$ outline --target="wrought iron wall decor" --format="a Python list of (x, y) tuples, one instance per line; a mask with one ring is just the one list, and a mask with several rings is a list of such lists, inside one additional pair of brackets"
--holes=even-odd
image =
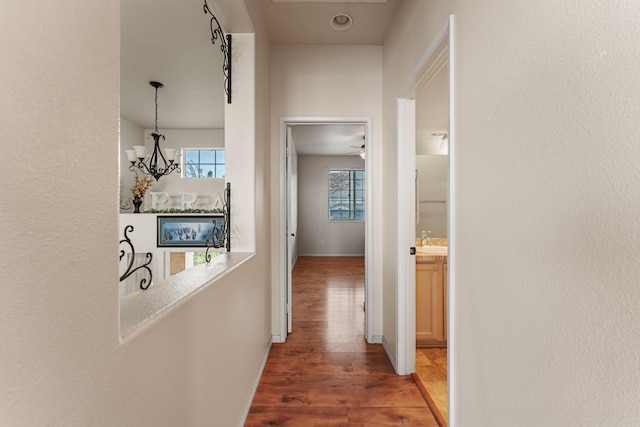
[(126, 252), (124, 249), (120, 249), (120, 262), (126, 253), (130, 253), (130, 257), (128, 261), (127, 269), (120, 277), (120, 282), (125, 280), (135, 272), (141, 269), (145, 269), (149, 274), (148, 284), (146, 278), (142, 278), (140, 282), (140, 289), (145, 290), (151, 285), (152, 279), (152, 272), (148, 265), (152, 262), (153, 256), (150, 252), (146, 253), (146, 260), (144, 264), (134, 268), (133, 265), (136, 257), (136, 253), (133, 245), (128, 235), (129, 232), (133, 232), (134, 228), (132, 225), (126, 225), (124, 232), (124, 239), (120, 240), (120, 244), (124, 243), (130, 248), (130, 252)]
[(129, 198), (125, 201), (120, 200), (119, 205), (120, 210), (128, 210), (132, 208), (133, 207), (132, 200), (133, 199)]
[(205, 254), (205, 259), (208, 264), (211, 260), (211, 256), (209, 253), (209, 249), (214, 248), (218, 249), (219, 248), (225, 247), (226, 251), (230, 253), (231, 245), (231, 236), (230, 232), (231, 216), (230, 210), (231, 202), (231, 184), (227, 182), (225, 192), (225, 199), (223, 208), (224, 218), (224, 224), (223, 228), (216, 227), (216, 219), (212, 220), (213, 224), (212, 240), (210, 244), (208, 238), (206, 242), (207, 246)]
[(210, 21), (211, 41), (214, 46), (216, 44), (216, 40), (220, 40), (220, 48), (224, 56), (223, 71), (225, 82), (225, 92), (227, 96), (227, 103), (231, 104), (232, 70), (231, 60), (232, 50), (232, 36), (229, 34), (225, 35), (218, 20), (209, 7), (206, 0), (204, 0), (203, 10), (205, 14), (211, 15)]

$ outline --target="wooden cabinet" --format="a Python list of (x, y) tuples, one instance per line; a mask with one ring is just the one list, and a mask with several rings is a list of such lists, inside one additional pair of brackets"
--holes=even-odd
[(426, 262), (416, 264), (416, 344), (420, 347), (435, 347), (446, 346), (447, 334), (447, 262)]

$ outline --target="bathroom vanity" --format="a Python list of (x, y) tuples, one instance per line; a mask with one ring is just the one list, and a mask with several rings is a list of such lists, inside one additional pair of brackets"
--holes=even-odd
[(434, 241), (433, 246), (416, 247), (416, 347), (447, 347), (447, 254), (446, 239), (441, 239), (445, 242)]

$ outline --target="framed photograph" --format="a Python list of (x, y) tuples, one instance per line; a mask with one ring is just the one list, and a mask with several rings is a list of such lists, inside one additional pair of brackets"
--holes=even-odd
[(207, 238), (212, 246), (224, 246), (224, 239), (226, 232), (226, 222), (224, 214), (218, 215), (170, 216), (157, 216), (157, 247), (207, 247)]

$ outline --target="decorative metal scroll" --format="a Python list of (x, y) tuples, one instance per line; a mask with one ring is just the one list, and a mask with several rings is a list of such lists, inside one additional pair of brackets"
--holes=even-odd
[[(140, 288), (145, 291), (150, 285), (152, 281), (152, 272), (148, 265), (152, 262), (153, 255), (150, 252), (146, 253), (146, 261), (143, 265), (133, 268), (136, 253), (133, 245), (128, 236), (128, 232), (133, 232), (134, 228), (132, 225), (126, 225), (124, 232), (124, 239), (120, 240), (120, 244), (125, 243), (130, 249), (130, 253), (131, 255), (128, 262), (127, 268), (120, 278), (120, 283), (140, 269), (145, 269), (149, 274), (149, 280), (147, 285), (147, 279), (143, 277), (140, 283)], [(123, 249), (120, 249), (120, 262), (127, 252)]]
[(231, 60), (232, 50), (232, 36), (229, 34), (225, 35), (218, 20), (209, 7), (206, 0), (204, 0), (203, 9), (205, 14), (211, 15), (210, 23), (211, 39), (212, 44), (216, 45), (216, 40), (220, 40), (220, 48), (224, 56), (223, 71), (225, 82), (225, 92), (227, 96), (227, 103), (231, 104), (232, 70)]
[(121, 199), (119, 205), (121, 210), (128, 210), (132, 208), (133, 207), (131, 198), (130, 198), (123, 202)]
[(230, 229), (231, 216), (230, 212), (231, 192), (231, 184), (227, 182), (225, 192), (225, 199), (223, 209), (224, 217), (224, 221), (221, 227), (217, 227), (217, 219), (212, 219), (213, 227), (211, 238), (211, 244), (209, 239), (206, 240), (207, 248), (205, 254), (205, 259), (208, 264), (211, 260), (211, 256), (209, 253), (209, 249), (213, 248), (217, 249), (225, 247), (227, 252), (230, 252), (231, 246)]

